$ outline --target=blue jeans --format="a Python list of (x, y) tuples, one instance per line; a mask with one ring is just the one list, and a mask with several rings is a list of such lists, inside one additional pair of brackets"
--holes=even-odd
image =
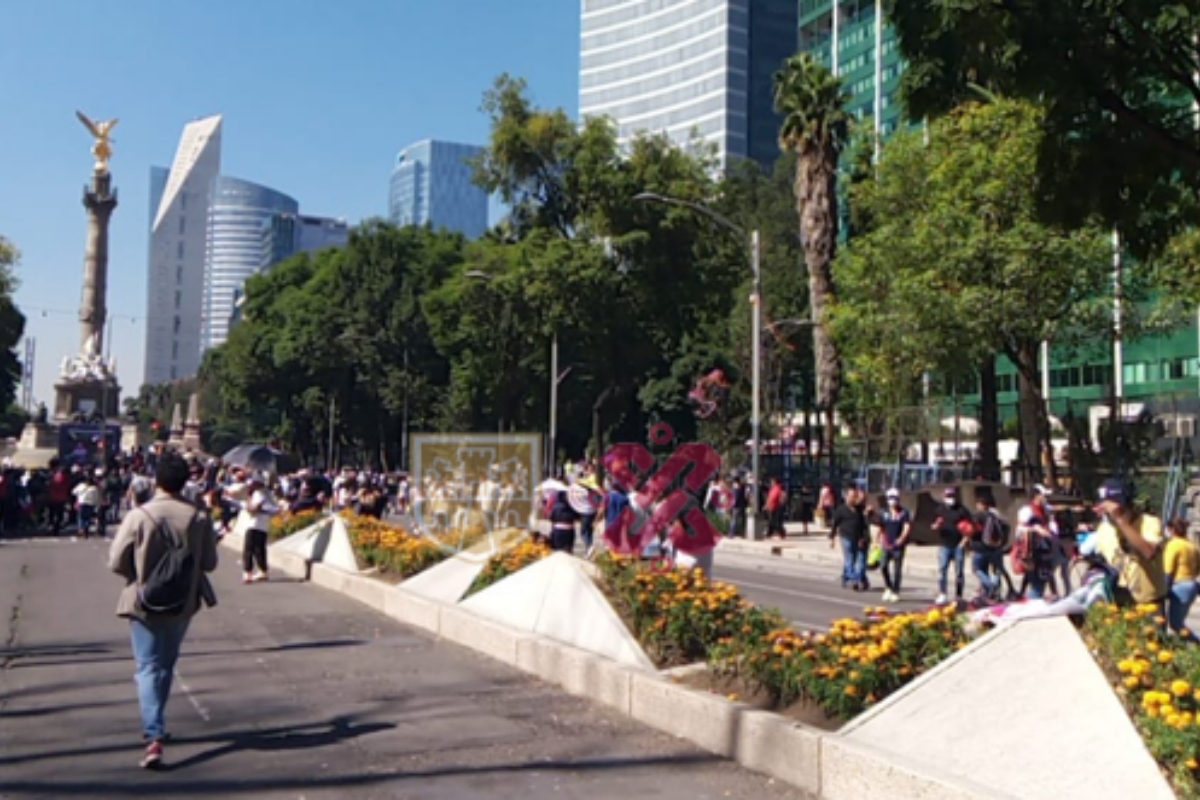
[(1173, 584), (1167, 598), (1168, 621), (1172, 630), (1178, 632), (1187, 629), (1187, 617), (1191, 607), (1200, 592), (1200, 586), (1193, 580)]
[(947, 577), (951, 561), (955, 567), (955, 573), (956, 597), (960, 598), (963, 596), (965, 580), (964, 575), (965, 554), (962, 545), (952, 546), (938, 545), (938, 577), (939, 594), (947, 595)]
[(866, 551), (858, 546), (858, 542), (843, 537), (839, 537), (841, 544), (844, 562), (842, 581), (843, 585), (850, 583), (866, 583)]
[(1003, 554), (998, 551), (977, 551), (972, 553), (972, 571), (979, 581), (983, 594), (989, 597), (999, 597), (1001, 586), (1000, 570), (1003, 566), (1002, 562)]
[(135, 680), (141, 713), (144, 736), (149, 740), (161, 740), (165, 733), (164, 713), (170, 692), (177, 658), (190, 621), (190, 616), (176, 619), (158, 619), (148, 622), (132, 619), (130, 624), (132, 645), (136, 666)]

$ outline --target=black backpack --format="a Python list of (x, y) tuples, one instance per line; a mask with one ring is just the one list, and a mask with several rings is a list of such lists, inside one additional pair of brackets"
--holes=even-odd
[[(142, 607), (147, 613), (164, 616), (174, 616), (182, 613), (192, 598), (194, 590), (193, 582), (195, 575), (195, 557), (188, 545), (186, 532), (181, 544), (162, 523), (147, 512), (147, 517), (155, 524), (150, 536), (159, 538), (163, 550), (154, 565), (148, 567), (138, 592), (138, 598)], [(194, 520), (194, 516), (188, 526), (189, 533)]]
[(566, 491), (559, 491), (556, 496), (549, 515), (551, 523), (569, 524), (573, 524), (578, 521), (579, 517), (578, 513), (570, 504)]
[(981, 545), (991, 550), (1000, 550), (1007, 546), (1011, 529), (1007, 521), (992, 512), (987, 512), (980, 537)]

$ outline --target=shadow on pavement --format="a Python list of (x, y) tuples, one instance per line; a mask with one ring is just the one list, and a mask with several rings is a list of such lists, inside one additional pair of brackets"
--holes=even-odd
[(563, 772), (582, 773), (651, 768), (667, 770), (688, 766), (720, 762), (719, 756), (701, 753), (656, 756), (542, 760), (474, 766), (458, 765), (423, 770), (322, 777), (296, 776), (223, 779), (206, 779), (201, 775), (181, 775), (173, 780), (169, 775), (197, 762), (182, 762), (159, 773), (144, 773), (131, 767), (131, 779), (110, 782), (94, 781), (67, 783), (32, 781), (5, 781), (4, 790), (22, 795), (58, 797), (101, 796), (166, 796), (173, 797), (227, 794), (247, 795), (256, 792), (282, 791), (302, 789), (310, 793), (326, 789), (350, 789), (392, 782), (526, 772)]
[[(272, 729), (233, 733), (221, 738), (228, 740), (220, 746), (166, 765), (163, 771), (170, 771), (186, 769), (241, 751), (284, 751), (313, 749), (336, 744), (386, 730), (394, 729), (397, 725), (390, 723), (368, 723), (356, 724), (345, 718), (335, 718), (329, 722), (311, 725), (289, 726)], [(179, 743), (204, 740), (179, 739)]]

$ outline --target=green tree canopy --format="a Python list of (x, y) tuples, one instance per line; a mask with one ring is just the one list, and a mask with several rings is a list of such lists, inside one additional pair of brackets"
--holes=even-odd
[(1156, 253), (1176, 234), (1200, 220), (1194, 189), (1200, 176), (1200, 149), (1195, 104), (1200, 101), (1200, 50), (1196, 43), (1200, 28), (1200, 0), (1167, 3), (1160, 0), (1063, 0), (1049, 3), (1038, 0), (933, 0), (921, 3), (887, 0), (887, 11), (908, 67), (901, 82), (904, 101), (914, 120), (943, 114), (972, 97), (973, 84), (1045, 105), (1045, 133), (1040, 146), (1041, 210), (1052, 220), (1077, 227), (1098, 214), (1108, 223), (1118, 225), (1127, 241), (1141, 253)]
[(1044, 111), (1038, 106), (1018, 100), (997, 100), (991, 103), (969, 103), (931, 124), (927, 145), (919, 133), (901, 133), (885, 145), (875, 180), (859, 182), (851, 198), (875, 221), (871, 230), (853, 240), (837, 261), (837, 276), (843, 290), (835, 315), (835, 330), (850, 356), (852, 379), (872, 388), (884, 403), (900, 401), (928, 369), (950, 376), (972, 374), (980, 361), (995, 353), (1007, 356), (1019, 371), (1026, 452), (1039, 452), (1038, 442), (1048, 443), (1049, 432), (1038, 382), (1038, 348), (1043, 339), (1068, 347), (1104, 334), (1111, 311), (1109, 290), (1111, 251), (1106, 230), (1094, 225), (1071, 229), (1043, 223), (1037, 212), (1041, 181), (1038, 158), (1043, 136)]

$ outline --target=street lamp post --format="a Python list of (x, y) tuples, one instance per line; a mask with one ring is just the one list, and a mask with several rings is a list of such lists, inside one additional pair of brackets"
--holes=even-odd
[(654, 202), (687, 208), (704, 216), (749, 242), (750, 264), (753, 277), (753, 291), (751, 296), (752, 316), (752, 408), (751, 413), (753, 490), (751, 494), (751, 513), (748, 518), (746, 536), (751, 539), (757, 539), (761, 491), (760, 453), (761, 447), (761, 338), (762, 316), (760, 258), (760, 234), (757, 228), (747, 233), (743, 228), (707, 206), (694, 202), (655, 193), (645, 192), (633, 196), (635, 201)]

